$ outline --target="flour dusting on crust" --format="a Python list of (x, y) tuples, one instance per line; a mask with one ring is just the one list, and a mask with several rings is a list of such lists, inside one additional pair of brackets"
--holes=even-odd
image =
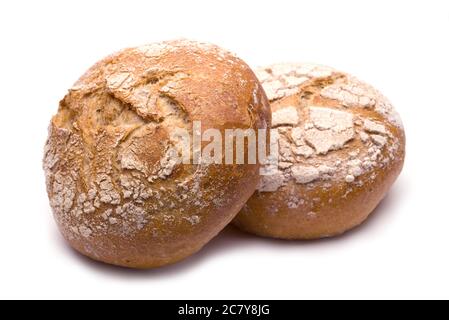
[[(393, 130), (402, 130), (402, 122), (390, 103), (377, 91), (370, 86), (361, 82), (353, 77), (327, 67), (303, 64), (282, 64), (260, 69), (256, 72), (268, 93), (273, 109), (273, 129), (278, 131), (280, 156), (279, 166), (273, 175), (264, 176), (259, 188), (259, 192), (274, 192), (292, 183), (310, 187), (331, 188), (330, 180), (360, 187), (367, 179), (377, 179), (372, 170), (386, 167), (396, 158), (399, 147), (399, 139), (393, 134)], [(292, 105), (290, 97), (295, 95), (299, 98), (298, 105)], [(283, 98), (287, 99), (283, 104)]]

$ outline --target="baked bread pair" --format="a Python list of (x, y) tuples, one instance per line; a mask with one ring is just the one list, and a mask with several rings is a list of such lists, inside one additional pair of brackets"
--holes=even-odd
[[(184, 40), (149, 45), (121, 51), (97, 63), (70, 89), (50, 124), (44, 159), (44, 167), (50, 203), (60, 231), (73, 248), (91, 258), (111, 264), (135, 268), (152, 268), (174, 263), (197, 252), (237, 216), (234, 223), (242, 229), (259, 235), (290, 239), (311, 239), (338, 234), (362, 222), (380, 201), (401, 170), (404, 157), (405, 138), (400, 121), (388, 101), (372, 88), (347, 75), (324, 67), (304, 65), (279, 65), (260, 70), (258, 78), (242, 60), (216, 46)], [(241, 164), (224, 162), (224, 155), (214, 154), (214, 163), (199, 156), (183, 138), (212, 131), (225, 134), (228, 129), (252, 129), (260, 140), (258, 133), (272, 127), (276, 129), (280, 151), (277, 167), (258, 161)], [(187, 158), (179, 157), (179, 152), (189, 150)], [(249, 152), (250, 143), (243, 143), (245, 152)], [(200, 147), (206, 146), (208, 142), (200, 141)]]

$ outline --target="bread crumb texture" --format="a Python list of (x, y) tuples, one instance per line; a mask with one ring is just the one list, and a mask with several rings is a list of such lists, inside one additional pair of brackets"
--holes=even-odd
[[(360, 187), (376, 178), (375, 170), (387, 167), (394, 161), (403, 156), (401, 142), (403, 131), (401, 119), (388, 100), (375, 89), (351, 76), (328, 67), (306, 64), (282, 64), (256, 70), (256, 74), (260, 79), (272, 105), (273, 116), (272, 123), (278, 131), (280, 157), (279, 167), (271, 170), (272, 175), (264, 176), (258, 188), (259, 192), (274, 192), (293, 183), (304, 186), (311, 190), (315, 188), (325, 189), (339, 183), (348, 184), (346, 196), (353, 188)], [(299, 195), (293, 195), (288, 204), (289, 208), (297, 208), (300, 202)]]
[[(192, 131), (192, 121), (201, 120), (205, 131), (208, 127), (223, 128), (231, 123), (242, 127), (261, 128), (269, 126), (269, 105), (257, 80), (244, 62), (216, 46), (183, 40), (179, 40), (123, 50), (97, 63), (75, 84), (61, 102), (58, 113), (52, 120), (45, 149), (44, 166), (50, 203), (63, 234), (70, 240), (81, 240), (83, 251), (101, 259), (105, 253), (115, 249), (119, 252), (129, 251), (131, 256), (141, 249), (132, 250), (132, 245), (143, 233), (147, 242), (164, 244), (170, 241), (181, 250), (185, 235), (196, 231), (197, 225), (213, 223), (220, 210), (234, 208), (235, 214), (239, 210), (233, 202), (242, 202), (238, 188), (248, 181), (248, 167), (232, 168), (213, 165), (181, 165), (174, 154), (179, 141), (172, 133), (178, 128)], [(232, 214), (206, 232), (209, 238), (233, 218)], [(246, 93), (239, 96), (229, 94), (238, 90)], [(210, 78), (214, 85), (206, 85)]]

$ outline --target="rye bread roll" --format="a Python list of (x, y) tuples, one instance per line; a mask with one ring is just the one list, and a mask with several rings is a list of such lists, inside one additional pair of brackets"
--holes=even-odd
[(382, 200), (402, 170), (405, 154), (405, 133), (400, 118), (386, 98), (372, 87), (347, 74), (324, 66), (304, 64), (280, 64), (260, 69), (256, 72), (270, 100), (272, 111), (272, 128), (276, 130), (279, 138), (279, 165), (265, 168), (270, 174), (265, 176), (254, 194), (234, 221), (235, 225), (248, 232), (262, 236), (286, 239), (313, 239), (336, 236), (361, 224)]
[(201, 131), (211, 128), (221, 130), (235, 128), (265, 129), (270, 126), (271, 116), (268, 101), (255, 75), (242, 60), (216, 46), (184, 40), (154, 44), (123, 50), (100, 61), (84, 74), (60, 103), (59, 110), (50, 123), (48, 140), (45, 149), (44, 167), (50, 203), (60, 231), (73, 248), (91, 258), (111, 264), (136, 268), (151, 268), (173, 263), (191, 255), (199, 250), (232, 220), (255, 190), (259, 181), (258, 164), (238, 165), (180, 163), (171, 151), (180, 145), (174, 134), (177, 130), (186, 130), (192, 133), (192, 122), (201, 121)]

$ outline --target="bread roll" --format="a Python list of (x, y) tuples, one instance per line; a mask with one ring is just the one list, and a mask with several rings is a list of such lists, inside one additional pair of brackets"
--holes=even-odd
[(124, 50), (99, 62), (84, 74), (60, 103), (59, 111), (51, 121), (48, 140), (45, 148), (44, 167), (50, 203), (60, 230), (71, 246), (83, 254), (97, 260), (116, 265), (137, 268), (158, 267), (176, 262), (195, 253), (210, 240), (232, 220), (255, 190), (259, 180), (259, 165), (183, 164), (176, 160), (170, 150), (179, 145), (173, 133), (182, 128), (192, 133), (192, 122), (201, 121), (202, 131), (212, 128), (222, 130), (230, 128), (266, 128), (270, 126), (271, 115), (268, 101), (255, 75), (243, 61), (216, 46), (183, 40), (154, 44)]
[(286, 239), (313, 239), (336, 236), (361, 224), (382, 200), (402, 170), (405, 153), (405, 137), (401, 120), (387, 99), (370, 86), (345, 73), (323, 66), (303, 64), (280, 64), (258, 70), (257, 75), (261, 81), (271, 103), (272, 113), (272, 127), (278, 130), (279, 142), (279, 167), (269, 167), (271, 175), (264, 176), (256, 192), (251, 198), (234, 221), (235, 225), (248, 232), (262, 236)]

